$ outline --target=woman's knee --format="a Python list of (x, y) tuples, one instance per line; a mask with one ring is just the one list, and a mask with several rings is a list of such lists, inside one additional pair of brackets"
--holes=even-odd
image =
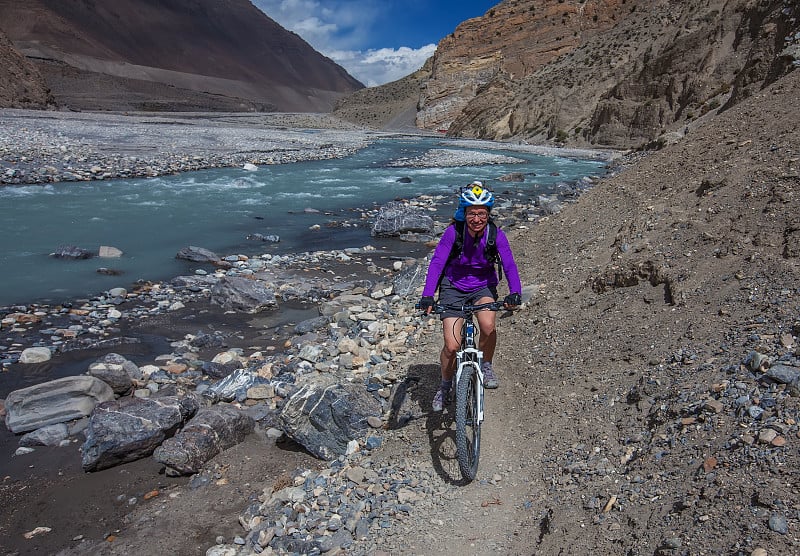
[(450, 357), (456, 356), (455, 355), (458, 350), (460, 346), (458, 343), (445, 341), (442, 350), (443, 354)]
[(488, 336), (496, 334), (496, 325), (492, 320), (491, 322), (485, 322), (479, 323), (480, 333), (483, 336)]

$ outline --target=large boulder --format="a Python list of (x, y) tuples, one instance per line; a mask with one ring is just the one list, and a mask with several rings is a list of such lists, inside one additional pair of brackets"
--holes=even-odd
[(255, 422), (250, 416), (233, 406), (226, 404), (220, 404), (202, 408), (177, 435), (167, 440), (154, 451), (154, 459), (167, 467), (167, 472), (172, 475), (191, 474), (198, 472), (206, 462), (219, 453), (243, 441), (246, 436), (254, 431)]
[(284, 406), (279, 416), (280, 425), (285, 434), (293, 439), (317, 457), (327, 460), (331, 460), (346, 453), (349, 442), (362, 436), (370, 428), (367, 421), (369, 417), (380, 417), (382, 413), (380, 402), (360, 384), (345, 383), (341, 384), (335, 383), (330, 379), (320, 378), (319, 381), (306, 384), (291, 397)]
[(274, 291), (266, 287), (263, 283), (249, 278), (224, 276), (211, 288), (211, 302), (221, 306), (224, 310), (248, 313), (256, 313), (265, 309), (278, 307)]
[(159, 398), (127, 398), (99, 404), (92, 415), (86, 430), (86, 440), (82, 447), (82, 468), (87, 471), (95, 471), (147, 457), (167, 438), (173, 435), (183, 423), (196, 413), (199, 406), (198, 400), (192, 396), (181, 397), (173, 396), (166, 396)]
[(75, 376), (62, 378), (11, 392), (6, 398), (5, 405), (7, 413), (5, 422), (8, 429), (14, 433), (22, 433), (38, 429), (47, 425), (66, 422), (90, 415), (97, 404), (115, 399), (112, 388), (97, 378), (89, 376)]
[(19, 359), (19, 363), (24, 364), (36, 364), (45, 362), (51, 360), (52, 354), (50, 348), (42, 346), (37, 347), (32, 347), (24, 349), (21, 354)]
[(396, 237), (406, 233), (434, 233), (434, 222), (432, 218), (418, 209), (397, 201), (392, 201), (381, 207), (377, 215), (371, 231), (372, 237)]

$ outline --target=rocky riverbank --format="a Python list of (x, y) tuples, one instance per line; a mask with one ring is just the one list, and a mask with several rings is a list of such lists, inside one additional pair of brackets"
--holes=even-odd
[(0, 184), (29, 184), (148, 177), (212, 168), (288, 163), (304, 160), (319, 160), (342, 157), (351, 154), (382, 134), (364, 130), (327, 114), (209, 114), (175, 113), (141, 114), (87, 113), (1, 109), (0, 114)]
[[(383, 443), (383, 430), (421, 418), (420, 410), (405, 407), (402, 393), (421, 379), (407, 374), (408, 355), (434, 322), (423, 321), (411, 308), (425, 274), (425, 260), (409, 256), (379, 263), (374, 246), (349, 250), (250, 257), (241, 255), (211, 256), (208, 269), (164, 283), (139, 283), (130, 289), (116, 288), (96, 298), (59, 306), (23, 305), (5, 308), (0, 355), (7, 378), (36, 369), (57, 369), (65, 360), (80, 360), (65, 367), (96, 381), (84, 386), (95, 391), (100, 381), (110, 385), (115, 395), (93, 400), (103, 408), (114, 398), (112, 425), (91, 413), (73, 416), (68, 426), (37, 413), (30, 419), (22, 408), (35, 397), (59, 415), (72, 408), (52, 391), (63, 387), (67, 378), (44, 384), (33, 393), (28, 387), (11, 394), (4, 411), (12, 429), (21, 434), (13, 457), (35, 459), (43, 446), (68, 448), (82, 442), (83, 469), (96, 471), (150, 455), (155, 444), (141, 439), (141, 426), (117, 423), (119, 415), (158, 411), (155, 405), (146, 410), (138, 400), (157, 400), (160, 407), (186, 397), (239, 407), (264, 438), (281, 440), (289, 429), (292, 440), (305, 444), (305, 450), (334, 461), (324, 479), (315, 479), (316, 487), (325, 486), (332, 494), (361, 471), (371, 481), (378, 476), (357, 464)], [(301, 389), (327, 388), (332, 384), (359, 384), (353, 396), (365, 399), (373, 409), (360, 417), (358, 429), (333, 431), (329, 438), (312, 437), (280, 415)], [(321, 530), (311, 545), (372, 546), (397, 512), (408, 513), (417, 496), (411, 488), (370, 489), (370, 497), (355, 513), (339, 516), (348, 526), (333, 537)], [(445, 225), (426, 216), (440, 203), (450, 204), (450, 198), (428, 197), (372, 212), (376, 233), (403, 236), (425, 254)], [(510, 228), (557, 210), (565, 198), (541, 197), (535, 206), (519, 202), (513, 210), (499, 211), (498, 218)], [(121, 354), (142, 344), (142, 328), (151, 328), (155, 322), (172, 331), (160, 345), (170, 349), (138, 365)], [(247, 548), (285, 550), (300, 534), (292, 524), (289, 531), (260, 528), (248, 537)], [(281, 327), (270, 324), (269, 310), (289, 304), (307, 308), (307, 319)], [(228, 445), (223, 442), (193, 467), (192, 489), (212, 482), (215, 466), (206, 461)], [(269, 518), (274, 523), (283, 506), (276, 503), (268, 515), (252, 515), (247, 529)], [(561, 190), (573, 199), (592, 182), (588, 179)], [(303, 524), (305, 537), (318, 529), (324, 513)], [(16, 381), (18, 388), (41, 380), (37, 371)], [(48, 538), (41, 530), (24, 542), (28, 545)], [(79, 552), (98, 540), (86, 538), (74, 544)], [(88, 440), (101, 434), (105, 439), (103, 449)], [(189, 471), (185, 465), (171, 468), (176, 477)], [(111, 429), (122, 431), (109, 449)], [(363, 513), (366, 505), (386, 510)], [(331, 421), (326, 416), (311, 416), (312, 420)], [(348, 399), (344, 392), (330, 401)], [(169, 420), (162, 427), (173, 428), (176, 422)], [(223, 323), (233, 313), (233, 326)], [(382, 474), (397, 475), (387, 467)], [(25, 534), (37, 530), (31, 523)]]

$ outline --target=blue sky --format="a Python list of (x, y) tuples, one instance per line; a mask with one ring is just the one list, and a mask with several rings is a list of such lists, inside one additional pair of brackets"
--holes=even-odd
[(258, 0), (252, 0), (254, 4), (285, 28), (298, 34), (318, 51), (332, 59), (367, 86), (373, 86), (396, 80), (417, 70), (434, 51), (439, 40), (454, 31), (457, 25), (466, 19), (481, 16), (501, 0)]

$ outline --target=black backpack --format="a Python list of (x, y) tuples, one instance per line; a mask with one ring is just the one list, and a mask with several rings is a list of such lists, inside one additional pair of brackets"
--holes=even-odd
[[(496, 243), (497, 231), (497, 226), (490, 217), (487, 223), (488, 229), (488, 233), (484, 253), (485, 258), (489, 263), (497, 266), (498, 278), (502, 280), (503, 274), (501, 260), (498, 252)], [(448, 258), (448, 263), (462, 253), (464, 240), (465, 226), (465, 221), (457, 221), (453, 223), (456, 232), (456, 236)]]

